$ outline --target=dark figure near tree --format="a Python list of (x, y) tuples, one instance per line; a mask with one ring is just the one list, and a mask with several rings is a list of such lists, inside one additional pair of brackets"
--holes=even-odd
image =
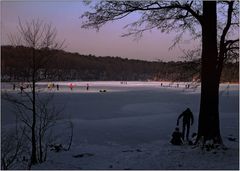
[(170, 142), (174, 145), (182, 145), (183, 143), (182, 137), (182, 133), (178, 131), (180, 130), (178, 129), (180, 128), (176, 127), (174, 132), (173, 132), (171, 141)]
[(182, 121), (183, 119), (182, 129), (183, 139), (184, 141), (185, 135), (185, 131), (187, 127), (186, 138), (188, 141), (189, 139), (189, 134), (190, 128), (190, 124), (192, 125), (194, 121), (194, 119), (193, 114), (189, 108), (188, 107), (185, 111), (180, 114), (177, 120), (177, 127), (179, 124), (179, 120), (183, 117)]

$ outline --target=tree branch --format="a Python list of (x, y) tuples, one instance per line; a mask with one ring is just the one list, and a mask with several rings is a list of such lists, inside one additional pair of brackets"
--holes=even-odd
[[(162, 11), (160, 10), (169, 11), (179, 9), (183, 10), (188, 12), (184, 15), (186, 16), (190, 16), (187, 14), (190, 13), (193, 17), (199, 21), (199, 23), (202, 23), (202, 16), (191, 8), (193, 1), (190, 2), (190, 4), (184, 3), (186, 4), (181, 4), (178, 2), (173, 1), (175, 2), (166, 3), (157, 1), (149, 3), (150, 2), (134, 1), (109, 1), (105, 2), (100, 2), (99, 4), (95, 5), (95, 12), (86, 12), (80, 17), (84, 18), (84, 17), (88, 19), (88, 21), (83, 23), (82, 28), (88, 28), (92, 27), (97, 29), (97, 30), (103, 25), (109, 21), (111, 21), (121, 19), (133, 12), (140, 11)], [(180, 15), (179, 18), (184, 18), (184, 16)], [(175, 17), (171, 19), (175, 19), (179, 17)]]
[[(226, 52), (226, 48), (225, 39), (229, 29), (231, 25), (232, 15), (233, 11), (233, 7), (234, 1), (230, 1), (230, 2), (227, 1), (226, 3), (228, 4), (228, 8), (227, 21), (225, 26), (222, 32), (222, 34), (220, 40), (220, 45), (218, 64), (218, 75), (220, 75), (223, 67), (224, 57)], [(220, 79), (220, 76), (219, 77)]]

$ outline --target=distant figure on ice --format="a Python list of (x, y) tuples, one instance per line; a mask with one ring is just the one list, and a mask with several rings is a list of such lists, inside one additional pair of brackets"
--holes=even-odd
[(87, 90), (89, 90), (89, 84), (87, 84), (86, 89)]
[(24, 87), (23, 89), (23, 85), (20, 85), (20, 90), (22, 94)]
[(16, 86), (17, 85), (13, 84), (13, 90), (15, 90)]
[(57, 83), (56, 87), (58, 91), (59, 89), (59, 85)]
[(47, 87), (48, 87), (49, 90), (51, 88), (51, 84), (49, 82)]
[(71, 90), (73, 89), (73, 85), (72, 82), (69, 86)]
[(179, 145), (183, 144), (182, 135), (182, 133), (180, 132), (178, 127), (176, 127), (174, 132), (173, 132), (171, 141), (170, 142), (174, 145)]
[(177, 120), (177, 126), (179, 125), (179, 121), (181, 117), (183, 117), (182, 121), (183, 120), (182, 128), (183, 138), (184, 141), (185, 135), (185, 128), (187, 127), (186, 139), (188, 140), (189, 138), (190, 124), (191, 122), (191, 126), (193, 124), (194, 120), (193, 114), (189, 108), (188, 107), (185, 111), (180, 114)]

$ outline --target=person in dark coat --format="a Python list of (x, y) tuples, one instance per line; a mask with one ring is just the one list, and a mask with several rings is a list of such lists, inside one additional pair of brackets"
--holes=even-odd
[(86, 89), (88, 92), (89, 88), (89, 84), (87, 84)]
[(23, 87), (21, 84), (20, 89), (21, 93), (22, 93), (24, 88)]
[(173, 131), (171, 142), (170, 140), (171, 144), (176, 145), (182, 145), (183, 143), (182, 137), (182, 133), (180, 132), (178, 127), (176, 127), (174, 133)]
[(192, 125), (194, 121), (194, 119), (193, 114), (189, 108), (188, 107), (185, 111), (180, 114), (177, 120), (177, 126), (179, 125), (179, 121), (182, 117), (183, 119), (182, 118), (183, 122), (182, 127), (183, 141), (185, 137), (185, 131), (187, 127), (186, 138), (188, 140), (189, 140), (190, 124)]

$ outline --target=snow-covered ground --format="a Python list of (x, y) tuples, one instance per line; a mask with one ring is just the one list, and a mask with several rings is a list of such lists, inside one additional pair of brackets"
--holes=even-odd
[[(169, 143), (173, 131), (176, 126), (176, 120), (179, 114), (188, 107), (193, 111), (195, 121), (193, 127), (191, 127), (191, 132), (197, 132), (197, 126), (200, 97), (200, 85), (190, 83), (152, 82), (116, 82), (57, 82), (53, 83), (60, 86), (59, 90), (46, 88), (48, 83), (39, 83), (38, 85), (41, 96), (47, 96), (50, 94), (54, 94), (53, 102), (56, 107), (63, 108), (62, 116), (66, 119), (70, 117), (73, 122), (74, 128), (74, 132), (73, 143), (70, 151), (62, 151), (57, 153), (52, 151), (49, 152), (47, 161), (45, 163), (33, 166), (33, 169), (111, 169), (149, 169), (239, 169), (239, 84), (222, 84), (220, 87), (220, 111), (221, 131), (223, 140), (228, 149), (220, 151), (203, 151), (198, 148), (192, 149), (192, 147), (186, 144), (181, 146), (174, 146)], [(14, 124), (14, 115), (10, 105), (2, 99), (2, 129), (7, 129)], [(17, 95), (21, 95), (18, 89), (13, 92), (12, 85), (6, 83), (2, 83), (2, 92), (7, 91)], [(228, 137), (236, 137), (237, 141), (229, 141)], [(57, 130), (64, 133), (64, 127)], [(190, 88), (186, 89), (185, 84), (190, 84)], [(68, 87), (72, 83), (73, 91)], [(89, 90), (86, 90), (86, 84), (89, 84)], [(106, 90), (106, 92), (98, 92), (101, 90)], [(57, 142), (65, 145), (63, 141)]]

